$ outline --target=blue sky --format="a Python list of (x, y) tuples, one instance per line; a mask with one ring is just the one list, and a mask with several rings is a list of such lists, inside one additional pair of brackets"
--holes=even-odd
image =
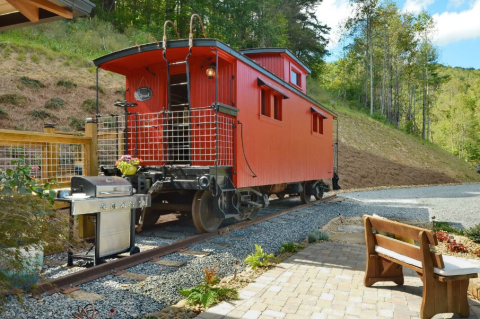
[[(436, 22), (437, 28), (435, 34), (435, 41), (438, 47), (440, 54), (439, 62), (446, 65), (465, 67), (473, 67), (480, 70), (480, 0), (397, 0), (397, 6), (406, 11), (417, 13), (424, 9), (432, 15)], [(348, 0), (323, 0), (322, 4), (317, 7), (317, 16), (320, 21), (329, 25), (332, 29), (330, 36), (331, 45), (329, 45), (332, 55), (326, 60), (333, 61), (339, 58), (340, 46), (338, 42), (340, 32), (338, 26), (343, 21), (349, 17), (352, 11)]]

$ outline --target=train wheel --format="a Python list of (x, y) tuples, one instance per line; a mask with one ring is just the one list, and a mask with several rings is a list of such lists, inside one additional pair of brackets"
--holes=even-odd
[(314, 195), (315, 199), (317, 200), (321, 200), (323, 197), (323, 191), (319, 192), (318, 194)]
[(192, 205), (192, 216), (194, 224), (197, 230), (203, 233), (213, 232), (217, 230), (224, 219), (218, 218), (213, 217), (213, 194), (209, 191), (197, 191), (194, 197)]
[(307, 192), (307, 188), (310, 186), (308, 182), (306, 182), (302, 184), (303, 188), (303, 189), (301, 193), (300, 192), (300, 197), (301, 201), (303, 204), (307, 204), (311, 202), (311, 195), (308, 195)]
[[(146, 208), (146, 210), (143, 224), (143, 228), (148, 227), (152, 227), (155, 225), (159, 218), (161, 214), (161, 211), (157, 210), (154, 210), (150, 208)], [(141, 215), (141, 211), (139, 208), (139, 215)]]
[(283, 193), (277, 193), (276, 196), (278, 199), (282, 199), (285, 198), (285, 194)]

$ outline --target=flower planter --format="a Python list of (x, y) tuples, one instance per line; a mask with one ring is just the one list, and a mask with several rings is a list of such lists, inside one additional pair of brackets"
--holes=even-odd
[[(8, 270), (4, 270), (5, 264), (0, 261), (0, 272), (4, 272), (5, 276), (12, 280), (14, 286), (19, 288), (26, 289), (37, 282), (41, 271), (43, 266), (43, 256), (44, 258), (43, 250), (41, 250), (36, 246), (26, 246), (18, 248), (19, 252), (22, 263), (24, 268), (22, 271)], [(13, 252), (16, 248), (3, 248)]]
[(138, 167), (136, 166), (131, 166), (125, 169), (121, 170), (123, 176), (124, 175), (134, 175), (137, 171)]

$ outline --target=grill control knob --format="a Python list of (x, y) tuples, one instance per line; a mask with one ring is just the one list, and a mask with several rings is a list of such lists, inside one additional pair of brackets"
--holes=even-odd
[(126, 206), (127, 205), (123, 202), (120, 203), (120, 208), (124, 209)]
[(112, 209), (116, 209), (117, 208), (116, 203), (112, 203), (111, 206)]
[(106, 210), (107, 208), (106, 203), (105, 205), (104, 203), (100, 205), (100, 207), (102, 210)]
[(129, 207), (132, 208), (134, 207), (134, 204), (131, 200), (129, 203)]

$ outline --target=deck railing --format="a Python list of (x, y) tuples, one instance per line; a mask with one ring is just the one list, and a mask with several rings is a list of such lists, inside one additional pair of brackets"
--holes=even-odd
[(94, 123), (87, 123), (85, 133), (76, 134), (74, 133), (56, 132), (52, 125), (46, 125), (43, 132), (34, 132), (10, 130), (0, 130), (0, 170), (5, 171), (16, 167), (11, 161), (17, 161), (23, 158), (24, 162), (32, 167), (31, 176), (39, 180), (44, 183), (53, 179), (61, 186), (69, 186), (70, 180), (72, 176), (84, 175), (96, 175), (98, 171), (96, 160), (95, 147), (96, 141), (92, 142), (96, 137), (96, 128)]
[(121, 155), (129, 154), (140, 157), (143, 165), (187, 164), (199, 166), (234, 166), (234, 141), (235, 115), (219, 112), (213, 106), (182, 111), (166, 111), (144, 114), (115, 115), (101, 116), (95, 121), (86, 121), (85, 132), (79, 133), (56, 132), (53, 125), (46, 125), (43, 132), (18, 131), (14, 130), (0, 130), (0, 170), (5, 171), (16, 167), (12, 162), (23, 158), (24, 162), (32, 167), (31, 176), (44, 183), (53, 179), (62, 187), (68, 187), (72, 176), (96, 176), (100, 165), (112, 166)]
[(132, 113), (125, 115), (115, 115), (99, 116), (98, 121), (97, 139), (98, 143), (98, 159), (99, 165), (113, 165), (120, 156), (126, 154), (141, 158), (143, 166), (176, 165), (187, 164), (197, 166), (233, 166), (234, 136), (234, 116), (216, 111), (214, 107), (206, 107), (175, 111), (163, 110), (159, 112), (142, 114)]

